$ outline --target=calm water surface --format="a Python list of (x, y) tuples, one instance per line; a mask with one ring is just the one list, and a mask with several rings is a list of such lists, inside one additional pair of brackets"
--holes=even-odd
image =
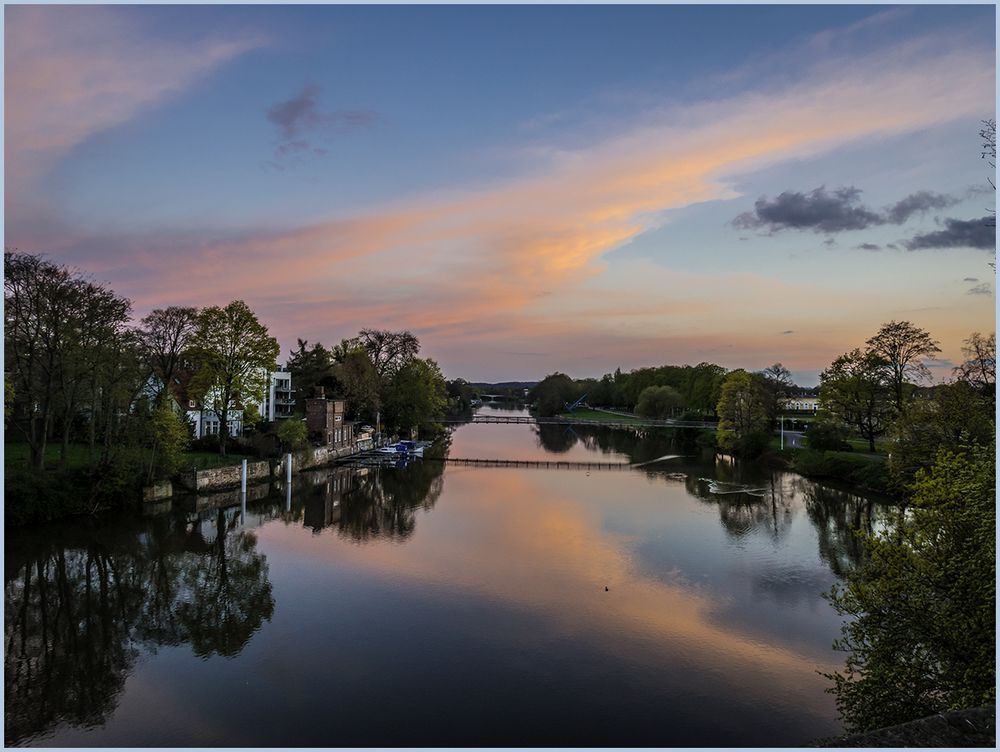
[[(626, 471), (478, 468), (423, 461), (404, 468), (322, 471), (296, 476), (291, 491), (256, 489), (245, 514), (231, 496), (177, 503), (166, 513), (94, 524), (81, 522), (8, 533), (5, 554), (5, 729), (7, 744), (88, 746), (628, 745), (685, 746), (796, 745), (840, 731), (826, 681), (816, 672), (837, 667), (842, 659), (830, 649), (840, 621), (821, 596), (861, 554), (850, 531), (889, 514), (876, 501), (819, 486), (796, 475), (689, 456)], [(454, 431), (448, 451), (455, 457), (644, 461), (682, 450), (669, 437), (606, 429), (468, 424)]]

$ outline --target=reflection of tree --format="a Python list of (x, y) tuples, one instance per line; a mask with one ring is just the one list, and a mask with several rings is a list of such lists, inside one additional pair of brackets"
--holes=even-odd
[(181, 577), (186, 597), (177, 605), (177, 614), (196, 655), (206, 657), (216, 652), (224, 656), (233, 656), (239, 653), (263, 622), (272, 616), (274, 605), (264, 557), (256, 553), (256, 535), (248, 530), (231, 534), (241, 519), (231, 509), (228, 521), (226, 511), (220, 508), (217, 513), (216, 536), (206, 561), (200, 560), (185, 569)]
[(538, 439), (539, 445), (550, 452), (559, 454), (567, 452), (578, 442), (579, 437), (570, 426), (554, 424), (538, 424), (532, 427)]
[(8, 551), (5, 590), (5, 725), (7, 743), (18, 743), (44, 732), (61, 722), (77, 725), (102, 724), (112, 711), (141, 645), (149, 648), (190, 642), (197, 655), (236, 655), (264, 620), (271, 617), (274, 605), (265, 560), (256, 550), (256, 538), (245, 530), (235, 529), (233, 513), (217, 511), (216, 533), (207, 543), (202, 534), (203, 516), (191, 522), (183, 515), (144, 521), (142, 529), (112, 527), (66, 541), (38, 542), (28, 554)]
[(803, 482), (807, 515), (817, 531), (820, 556), (830, 567), (834, 574), (841, 577), (861, 564), (865, 558), (867, 552), (855, 532), (871, 533), (875, 522), (879, 519), (889, 519), (888, 506), (860, 496), (828, 488), (807, 481)]
[(429, 510), (435, 505), (442, 491), (444, 463), (417, 461), (402, 468), (377, 468), (359, 481), (354, 489), (343, 496), (338, 530), (340, 535), (359, 542), (380, 538), (403, 540), (412, 535), (416, 524), (415, 514), (417, 509)]

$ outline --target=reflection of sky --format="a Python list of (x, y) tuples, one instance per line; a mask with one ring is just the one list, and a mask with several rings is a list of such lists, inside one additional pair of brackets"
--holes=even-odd
[[(837, 732), (833, 702), (816, 671), (834, 669), (841, 657), (829, 649), (839, 621), (819, 596), (834, 580), (817, 553), (817, 537), (803, 506), (802, 480), (778, 474), (777, 529), (767, 500), (753, 499), (747, 524), (736, 535), (720, 521), (727, 497), (692, 497), (683, 481), (637, 472), (538, 470), (445, 466), (441, 496), (431, 510), (416, 510), (415, 533), (402, 544), (377, 538), (358, 544), (329, 527), (316, 534), (296, 518), (268, 520), (263, 506), (248, 515), (267, 563), (276, 606), (274, 615), (235, 658), (198, 661), (184, 645), (144, 657), (128, 683), (117, 712), (103, 730), (61, 730), (51, 741), (58, 744), (267, 744), (332, 746), (366, 744), (525, 744), (794, 745)], [(462, 426), (454, 436), (452, 455), (481, 450), (503, 458), (531, 443), (530, 426)], [(684, 471), (711, 478), (714, 467), (687, 462)], [(141, 724), (146, 703), (156, 706)]]

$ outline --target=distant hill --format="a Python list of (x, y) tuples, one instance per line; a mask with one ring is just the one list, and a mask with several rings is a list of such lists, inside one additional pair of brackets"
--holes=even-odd
[(479, 382), (469, 382), (471, 387), (482, 389), (529, 389), (534, 387), (539, 382), (535, 381), (510, 381), (506, 382), (493, 383)]

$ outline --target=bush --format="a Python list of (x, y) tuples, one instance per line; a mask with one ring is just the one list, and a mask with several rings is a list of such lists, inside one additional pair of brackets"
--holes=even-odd
[(794, 471), (809, 477), (828, 478), (845, 481), (858, 486), (881, 492), (888, 492), (891, 487), (890, 479), (884, 462), (878, 459), (855, 455), (850, 453), (808, 449), (796, 452), (792, 465)]
[(808, 447), (815, 450), (851, 451), (851, 445), (846, 441), (847, 433), (843, 427), (831, 421), (817, 421), (808, 430), (805, 437)]

